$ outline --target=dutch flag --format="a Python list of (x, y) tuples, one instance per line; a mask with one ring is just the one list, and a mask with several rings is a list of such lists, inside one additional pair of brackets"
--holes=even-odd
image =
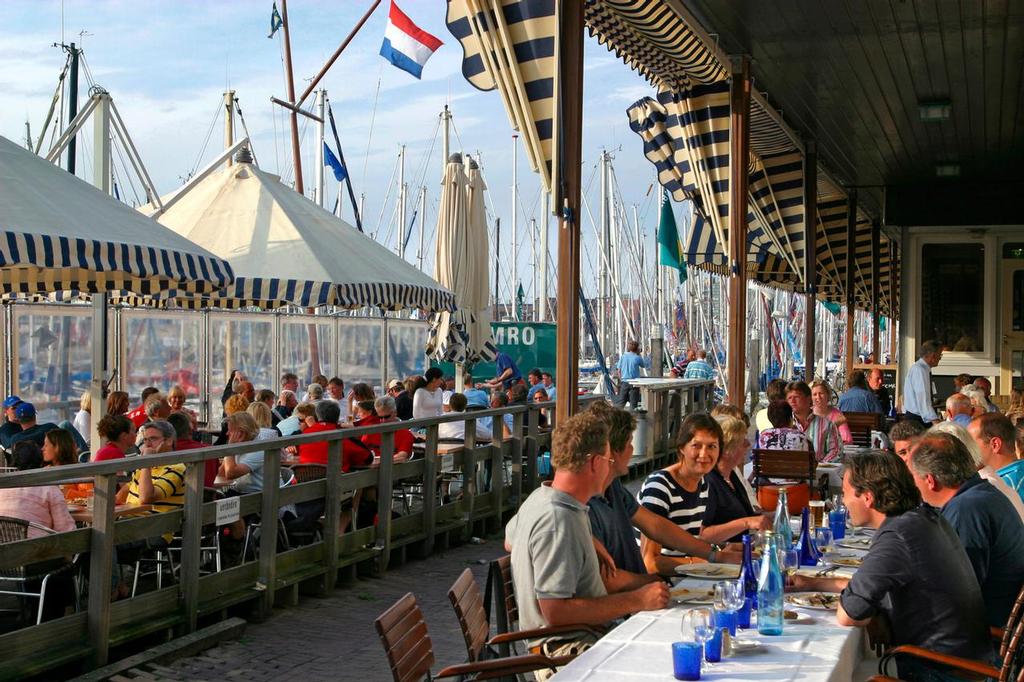
[(443, 44), (439, 39), (416, 26), (399, 8), (393, 0), (390, 6), (388, 23), (385, 31), (385, 35), (379, 54), (397, 67), (408, 72), (420, 80), (423, 67), (431, 55)]

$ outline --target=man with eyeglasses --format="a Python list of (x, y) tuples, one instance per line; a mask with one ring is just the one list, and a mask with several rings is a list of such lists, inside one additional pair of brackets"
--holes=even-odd
[[(185, 496), (185, 464), (171, 464), (139, 469), (133, 472), (130, 483), (122, 487), (116, 498), (117, 504), (140, 505), (152, 505), (152, 513), (171, 511), (183, 508)], [(173, 451), (176, 437), (175, 428), (168, 422), (163, 420), (149, 421), (143, 426), (140, 453), (143, 457)], [(169, 542), (173, 534), (167, 533), (163, 538)]]
[[(599, 626), (634, 612), (666, 608), (669, 596), (668, 588), (663, 581), (650, 582), (648, 576), (625, 575), (627, 571), (618, 571), (618, 582), (610, 591), (602, 577), (592, 537), (587, 502), (605, 489), (613, 465), (606, 421), (590, 409), (560, 422), (553, 435), (552, 460), (555, 472), (553, 481), (533, 491), (506, 527), (506, 546), (511, 552), (512, 573), (519, 605), (520, 628), (530, 629), (580, 623)], [(552, 657), (576, 654), (590, 647), (597, 639), (591, 634), (565, 633), (529, 641), (530, 651)], [(546, 679), (552, 671), (537, 671), (537, 679)]]

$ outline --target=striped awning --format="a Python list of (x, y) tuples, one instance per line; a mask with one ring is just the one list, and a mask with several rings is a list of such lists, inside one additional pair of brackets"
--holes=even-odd
[(448, 0), (446, 23), (449, 30), (461, 45), (464, 53), (462, 68), (464, 77), (478, 89), (485, 91), (497, 89), (501, 96), (512, 128), (520, 132), (532, 169), (541, 176), (542, 187), (550, 190), (553, 197), (559, 196), (555, 183), (557, 179), (558, 128), (556, 124), (559, 27), (559, 0)]
[(224, 260), (145, 217), (92, 186), (4, 138), (0, 137), (0, 294), (10, 299), (64, 293), (70, 297), (102, 292), (120, 292), (161, 299), (171, 290), (187, 295), (203, 294), (230, 285), (234, 278), (231, 266)]

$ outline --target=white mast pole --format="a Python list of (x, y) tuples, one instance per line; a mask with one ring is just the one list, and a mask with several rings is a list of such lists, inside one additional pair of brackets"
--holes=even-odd
[[(229, 90), (224, 93), (225, 118), (224, 123), (224, 149), (230, 148), (234, 143), (234, 104), (235, 90)], [(233, 165), (233, 159), (229, 157), (227, 161), (228, 166)]]
[(316, 92), (316, 110), (320, 120), (316, 122), (316, 138), (317, 144), (315, 152), (315, 202), (321, 207), (326, 207), (325, 194), (325, 173), (324, 150), (324, 140), (325, 128), (324, 121), (326, 110), (325, 104), (326, 90), (321, 89)]
[(441, 114), (442, 124), (442, 173), (443, 175), (450, 153), (450, 126), (451, 114), (448, 106), (446, 103)]
[(550, 194), (542, 189), (542, 199), (540, 233), (540, 242), (539, 295), (539, 320), (545, 322), (548, 318), (548, 234), (550, 207)]
[[(92, 347), (90, 391), (93, 406), (89, 438), (94, 453), (101, 443), (97, 427), (99, 422), (105, 414), (105, 401), (103, 390), (107, 367), (106, 344), (108, 329), (108, 298), (106, 292), (98, 292), (92, 296)], [(110, 95), (104, 92), (94, 96), (97, 104), (93, 113), (94, 132), (93, 185), (108, 195), (112, 193), (111, 124), (111, 102)]]
[(513, 319), (519, 322), (518, 295), (518, 284), (519, 280), (518, 267), (518, 242), (517, 209), (517, 165), (518, 147), (517, 143), (518, 135), (513, 133), (512, 175), (511, 212), (512, 258), (512, 297)]
[[(609, 338), (606, 305), (609, 293), (607, 258), (602, 258), (600, 265), (599, 288), (599, 336), (603, 351), (607, 355), (609, 351), (608, 346)], [(607, 153), (602, 151), (600, 158), (599, 169), (600, 195), (600, 228), (599, 249), (602, 254), (607, 254), (608, 235), (607, 194), (607, 175), (606, 171)]]
[(424, 245), (425, 224), (426, 212), (426, 195), (427, 189), (425, 185), (420, 187), (419, 229), (419, 233), (417, 255), (418, 268), (423, 271), (424, 253), (423, 249)]
[(400, 258), (405, 259), (404, 239), (407, 207), (407, 199), (406, 195), (407, 187), (405, 179), (405, 154), (406, 148), (404, 144), (400, 148), (399, 182), (399, 225), (397, 251)]
[(529, 238), (531, 247), (531, 268), (532, 296), (534, 303), (532, 307), (532, 319), (535, 323), (538, 319), (537, 314), (539, 303), (537, 299), (539, 290), (538, 281), (538, 267), (537, 230), (537, 223), (535, 218), (531, 218)]

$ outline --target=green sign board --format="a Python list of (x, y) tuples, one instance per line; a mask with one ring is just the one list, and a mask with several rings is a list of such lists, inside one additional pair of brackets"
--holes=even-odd
[[(556, 324), (550, 323), (492, 322), (492, 332), (498, 349), (508, 354), (516, 363), (524, 378), (531, 368), (537, 368), (554, 374), (556, 365)], [(472, 369), (473, 378), (478, 381), (493, 378), (497, 374), (494, 362), (476, 364)], [(450, 363), (439, 363), (431, 361), (431, 365), (440, 367), (448, 376), (454, 375), (454, 365)]]

